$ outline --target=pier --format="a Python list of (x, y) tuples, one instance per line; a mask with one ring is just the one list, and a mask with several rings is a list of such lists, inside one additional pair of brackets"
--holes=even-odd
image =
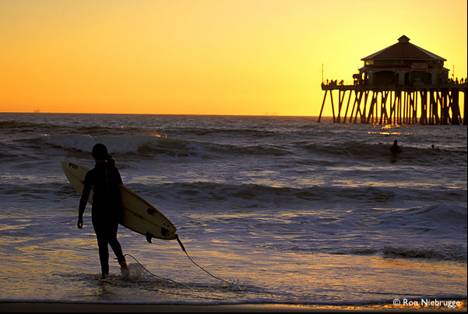
[[(428, 125), (467, 124), (467, 79), (448, 79), (449, 70), (443, 67), (445, 59), (417, 46), (409, 43), (409, 37), (401, 36), (397, 43), (362, 59), (365, 63), (358, 73), (353, 75), (353, 84), (345, 85), (343, 81), (322, 82), (321, 87), (324, 93), (318, 121), (321, 121), (323, 110), (329, 98), (334, 123), (393, 124), (421, 124)], [(463, 94), (463, 102), (459, 100)], [(462, 102), (463, 110), (459, 109)]]

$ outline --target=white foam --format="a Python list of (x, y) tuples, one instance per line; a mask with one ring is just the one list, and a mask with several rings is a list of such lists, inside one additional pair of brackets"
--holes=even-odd
[(134, 263), (129, 263), (128, 266), (128, 274), (125, 276), (130, 280), (138, 280), (143, 278), (145, 273), (145, 271), (141, 265)]

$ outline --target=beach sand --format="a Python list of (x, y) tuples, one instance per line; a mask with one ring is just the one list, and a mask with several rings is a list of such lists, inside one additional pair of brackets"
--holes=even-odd
[(336, 312), (341, 312), (345, 311), (354, 312), (376, 312), (387, 311), (391, 312), (410, 311), (428, 311), (467, 312), (467, 299), (458, 301), (456, 308), (451, 308), (443, 306), (437, 307), (399, 306), (391, 304), (353, 305), (301, 305), (279, 304), (246, 304), (224, 305), (206, 305), (140, 304), (110, 303), (77, 303), (55, 302), (0, 302), (0, 313), (25, 312), (43, 313), (66, 312), (96, 312), (100, 313), (113, 312), (127, 313), (150, 312)]

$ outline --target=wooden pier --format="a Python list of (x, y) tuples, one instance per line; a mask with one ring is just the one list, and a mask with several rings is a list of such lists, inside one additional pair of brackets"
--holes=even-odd
[[(325, 104), (329, 97), (334, 122), (339, 123), (405, 124), (414, 124), (418, 123), (428, 125), (467, 124), (467, 79), (454, 79), (454, 73), (449, 80), (449, 69), (444, 67), (445, 59), (416, 45), (412, 44), (407, 36), (402, 35), (396, 43), (361, 59), (365, 65), (359, 69), (359, 73), (353, 74), (353, 85), (345, 85), (343, 81), (322, 82), (321, 89), (325, 92), (318, 120), (320, 122)], [(463, 113), (461, 109), (461, 93), (463, 97)]]
[[(333, 122), (340, 123), (395, 124), (416, 124), (433, 125), (462, 124), (467, 125), (467, 83), (459, 84), (450, 84), (434, 86), (409, 87), (393, 86), (379, 86), (322, 84), (322, 89), (325, 93), (323, 99), (318, 120), (320, 122), (325, 104), (330, 100), (333, 118)], [(460, 96), (463, 92), (463, 110), (460, 109)]]

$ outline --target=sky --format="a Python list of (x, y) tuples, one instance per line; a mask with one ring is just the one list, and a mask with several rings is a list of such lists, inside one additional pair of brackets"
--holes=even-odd
[[(467, 0), (185, 0), (37, 0), (0, 0), (0, 112), (34, 112), (173, 114), (255, 115), (284, 115), (315, 116), (319, 114), (323, 93), (320, 87), (323, 69), (324, 79), (344, 79), (346, 83), (352, 83), (352, 76), (362, 64), (361, 58), (395, 43), (404, 34), (415, 44), (447, 59), (445, 66), (458, 77), (467, 77)], [(330, 115), (329, 108), (325, 108), (324, 115)]]

